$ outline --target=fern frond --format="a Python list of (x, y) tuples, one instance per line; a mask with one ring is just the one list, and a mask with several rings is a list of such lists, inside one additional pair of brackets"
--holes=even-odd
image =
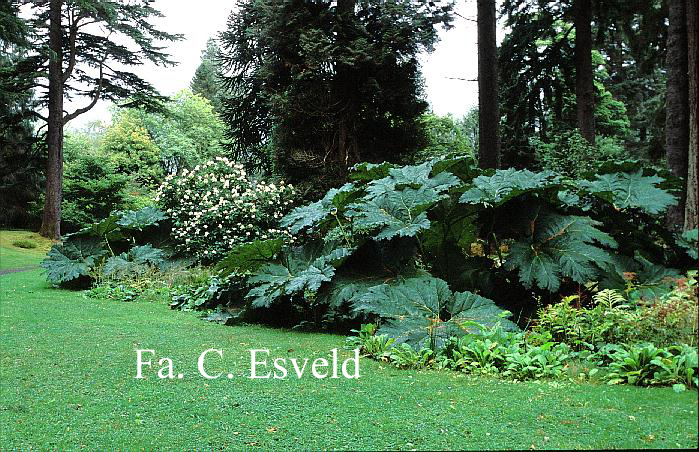
[(613, 289), (604, 289), (593, 296), (593, 301), (595, 305), (603, 306), (609, 309), (624, 303), (626, 300), (617, 290)]

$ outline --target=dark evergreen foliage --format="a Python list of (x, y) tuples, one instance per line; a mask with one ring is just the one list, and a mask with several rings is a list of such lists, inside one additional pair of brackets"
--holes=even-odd
[(220, 50), (214, 38), (207, 41), (207, 47), (202, 52), (201, 61), (190, 84), (190, 88), (194, 94), (198, 94), (209, 100), (215, 113), (220, 114), (222, 110), (222, 84), (219, 76), (218, 61)]
[[(501, 9), (510, 30), (503, 40), (499, 53), (501, 98), (511, 100), (501, 104), (503, 123), (503, 166), (532, 167), (536, 161), (530, 141), (533, 136), (547, 142), (556, 134), (576, 127), (574, 41), (576, 32), (573, 25), (572, 2), (553, 1), (531, 2), (520, 0), (506, 0)], [(662, 156), (664, 118), (664, 64), (667, 9), (665, 2), (640, 0), (624, 2), (597, 0), (592, 2), (593, 65), (595, 69), (595, 110), (596, 134), (607, 136), (615, 135), (622, 139), (634, 158), (651, 158), (656, 160)], [(622, 119), (631, 123), (625, 126), (617, 122)]]
[(427, 105), (422, 98), (418, 53), (432, 48), (437, 39), (437, 25), (450, 23), (451, 2), (372, 1), (339, 1), (335, 7), (332, 2), (291, 0), (283, 1), (250, 0), (242, 3), (230, 17), (227, 30), (221, 34), (221, 60), (227, 91), (223, 114), (236, 155), (251, 167), (275, 168), (294, 184), (306, 181), (306, 189), (316, 196), (346, 177), (349, 166), (360, 161), (397, 161), (403, 156), (421, 148), (426, 140), (419, 119)]
[[(14, 66), (26, 55), (28, 44), (26, 37), (28, 31), (25, 22), (17, 16), (17, 6), (15, 2), (3, 1), (0, 5), (0, 227), (34, 227), (39, 219), (32, 216), (28, 207), (30, 202), (34, 201), (40, 192), (43, 179), (44, 154), (36, 139), (33, 128), (34, 112), (37, 106), (31, 91), (13, 92), (12, 86), (19, 79), (13, 75)], [(19, 80), (32, 81), (32, 74), (24, 74)]]

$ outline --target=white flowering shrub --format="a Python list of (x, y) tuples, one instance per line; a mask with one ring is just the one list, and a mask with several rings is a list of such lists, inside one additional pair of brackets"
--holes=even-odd
[(221, 258), (236, 245), (248, 241), (281, 237), (292, 239), (288, 232), (279, 227), (279, 220), (292, 208), (293, 187), (282, 182), (276, 183), (255, 180), (248, 175), (242, 166), (226, 158), (219, 157), (197, 166), (191, 171), (184, 170), (180, 175), (169, 175), (159, 188), (156, 199), (173, 221), (173, 239), (179, 251), (206, 261), (211, 261)]

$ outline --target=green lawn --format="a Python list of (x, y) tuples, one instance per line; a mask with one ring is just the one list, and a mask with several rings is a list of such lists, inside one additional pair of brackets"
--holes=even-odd
[[(321, 449), (476, 449), (586, 448), (697, 448), (697, 391), (677, 393), (668, 388), (644, 389), (626, 386), (602, 386), (544, 382), (519, 383), (470, 377), (453, 372), (402, 371), (362, 358), (359, 380), (317, 380), (313, 378), (278, 380), (249, 380), (249, 348), (269, 348), (274, 357), (318, 357), (343, 344), (342, 336), (298, 333), (255, 326), (226, 327), (201, 321), (194, 313), (173, 312), (165, 306), (146, 303), (123, 303), (86, 299), (82, 293), (48, 288), (39, 269), (0, 276), (0, 427), (1, 449), (51, 448), (132, 449), (290, 448)], [(183, 379), (161, 380), (156, 377), (157, 366), (142, 380), (136, 379), (136, 348), (155, 349), (158, 357), (172, 358)], [(232, 372), (233, 379), (204, 380), (195, 369), (199, 354), (209, 348), (224, 349), (224, 359), (210, 358), (207, 372)], [(20, 254), (5, 247), (0, 252), (2, 262), (11, 254), (13, 266), (36, 264), (32, 253), (23, 261)]]
[[(27, 231), (12, 231), (2, 230), (0, 233), (0, 270), (28, 266), (35, 266), (39, 264), (50, 248), (52, 243), (49, 239), (44, 238), (35, 233)], [(12, 244), (16, 241), (29, 241), (35, 243), (38, 247), (31, 249), (23, 249)]]

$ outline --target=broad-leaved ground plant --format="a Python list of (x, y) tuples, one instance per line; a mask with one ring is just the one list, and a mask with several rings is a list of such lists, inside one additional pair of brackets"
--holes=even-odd
[[(329, 190), (321, 200), (295, 208), (280, 221), (297, 240), (292, 246), (266, 237), (233, 250), (219, 265), (224, 277), (243, 270), (242, 278), (249, 288), (243, 295), (249, 308), (267, 311), (294, 324), (348, 328), (362, 321), (380, 321), (380, 333), (398, 325), (391, 333), (401, 343), (407, 337), (432, 349), (454, 332), (453, 326), (465, 333), (469, 330), (451, 321), (461, 316), (452, 299), (458, 296), (476, 296), (491, 303), (494, 308), (467, 314), (469, 321), (487, 324), (503, 322), (503, 308), (514, 312), (515, 320), (525, 324), (527, 317), (535, 315), (536, 298), (553, 301), (565, 293), (579, 292), (585, 299), (601, 289), (627, 289), (625, 275), (634, 273), (638, 287), (654, 288), (666, 278), (693, 264), (691, 258), (661, 224), (664, 211), (676, 202), (671, 185), (655, 171), (631, 162), (607, 165), (587, 179), (572, 180), (550, 171), (534, 172), (527, 170), (479, 170), (469, 158), (434, 159), (417, 165), (361, 164), (354, 167), (345, 185)], [(417, 327), (421, 334), (410, 333)]]

